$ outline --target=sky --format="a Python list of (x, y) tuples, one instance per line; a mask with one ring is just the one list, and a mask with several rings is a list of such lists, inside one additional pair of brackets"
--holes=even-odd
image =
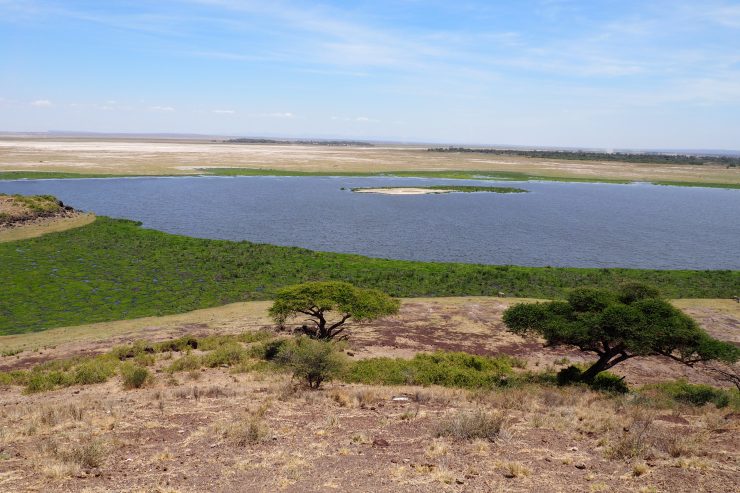
[(360, 139), (471, 144), (580, 147), (615, 149), (740, 149), (740, 1), (570, 0), (469, 1), (373, 0), (304, 2), (285, 0), (29, 1), (0, 0), (0, 131), (26, 132), (67, 131), (139, 133), (192, 133), (216, 135)]

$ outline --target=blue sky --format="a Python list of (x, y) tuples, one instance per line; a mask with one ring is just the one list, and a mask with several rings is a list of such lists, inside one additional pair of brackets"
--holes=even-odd
[(426, 1), (418, 0), (326, 2), (219, 0), (106, 1), (0, 0), (0, 131), (38, 131), (159, 132), (298, 137), (330, 137), (466, 143), (617, 148), (740, 148), (740, 1), (685, 1), (617, 0)]

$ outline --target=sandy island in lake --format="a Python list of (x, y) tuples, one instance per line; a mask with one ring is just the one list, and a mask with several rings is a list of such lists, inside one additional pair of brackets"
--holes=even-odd
[(366, 188), (353, 190), (354, 192), (363, 193), (388, 194), (389, 195), (410, 195), (431, 194), (450, 193), (455, 190), (441, 189), (415, 188), (411, 187), (400, 187), (398, 188)]

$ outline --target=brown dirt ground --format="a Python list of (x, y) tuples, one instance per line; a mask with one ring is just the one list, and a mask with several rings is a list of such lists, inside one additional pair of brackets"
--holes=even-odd
[[(440, 388), (384, 387), (332, 384), (319, 391), (301, 390), (280, 375), (230, 374), (228, 369), (217, 369), (167, 378), (161, 374), (148, 388), (123, 392), (118, 378), (103, 384), (25, 396), (13, 388), (0, 396), (0, 491), (135, 491), (148, 492), (257, 491), (462, 492), (471, 491), (592, 492), (596, 491), (673, 492), (734, 492), (740, 475), (740, 456), (736, 439), (740, 426), (736, 416), (709, 406), (701, 409), (645, 410), (624, 400), (573, 389), (512, 389), (489, 393), (473, 393)], [(494, 441), (436, 437), (441, 422), (460, 413), (475, 410), (502, 414), (507, 419), (503, 434)], [(640, 418), (651, 423), (645, 439), (651, 450), (641, 459), (609, 458), (609, 451), (627, 437)], [(255, 422), (255, 443), (250, 443), (244, 427)], [(69, 457), (93, 457), (87, 465)], [(409, 397), (408, 401), (393, 401), (394, 396)]]
[[(513, 388), (484, 393), (442, 388), (384, 387), (330, 383), (319, 391), (306, 391), (281, 374), (235, 373), (227, 367), (170, 375), (162, 370), (179, 354), (164, 354), (151, 369), (155, 380), (140, 390), (123, 390), (118, 376), (105, 383), (24, 396), (18, 387), (0, 389), (0, 491), (139, 492), (265, 491), (452, 492), (493, 491), (520, 492), (734, 492), (740, 478), (739, 415), (709, 405), (704, 407), (648, 408), (628, 398), (611, 397), (581, 389)], [(547, 366), (563, 356), (573, 361), (585, 359), (578, 353), (542, 348), (538, 341), (524, 341), (503, 331), (499, 314), (514, 300), (493, 298), (405, 299), (399, 316), (354, 328), (349, 349), (357, 358), (381, 355), (409, 356), (420, 350), (449, 349), (485, 354), (510, 353), (527, 359), (530, 368)], [(62, 329), (46, 340), (43, 333), (25, 335), (37, 343), (57, 341), (54, 346), (0, 358), (1, 367), (27, 367), (44, 360), (107, 350), (113, 345), (137, 339), (157, 340), (184, 334), (230, 333), (264, 327), (266, 303), (242, 303), (188, 314)], [(738, 309), (728, 300), (678, 300), (674, 303), (696, 316), (706, 329), (724, 339), (738, 341)], [(442, 422), (473, 410), (504, 415), (504, 432), (494, 441), (436, 436)], [(658, 359), (649, 359), (639, 365), (624, 365), (623, 372), (632, 384), (675, 377), (679, 368)], [(647, 446), (640, 458), (613, 458), (609, 452), (635, 435)], [(701, 370), (691, 370), (686, 375), (691, 381), (707, 381)], [(639, 423), (650, 423), (643, 434)]]

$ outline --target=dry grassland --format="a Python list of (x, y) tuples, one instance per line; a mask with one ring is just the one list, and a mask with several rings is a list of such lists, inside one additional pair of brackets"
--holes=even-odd
[(170, 174), (192, 174), (196, 168), (232, 167), (302, 171), (345, 172), (424, 171), (470, 170), (489, 171), (511, 171), (551, 177), (643, 181), (681, 181), (699, 183), (719, 183), (740, 184), (740, 169), (729, 169), (719, 166), (660, 165), (587, 161), (569, 161), (475, 154), (429, 153), (424, 146), (399, 146), (347, 147), (309, 145), (260, 145), (230, 144), (199, 140), (44, 138), (0, 137), (0, 171), (47, 171), (133, 175)]

